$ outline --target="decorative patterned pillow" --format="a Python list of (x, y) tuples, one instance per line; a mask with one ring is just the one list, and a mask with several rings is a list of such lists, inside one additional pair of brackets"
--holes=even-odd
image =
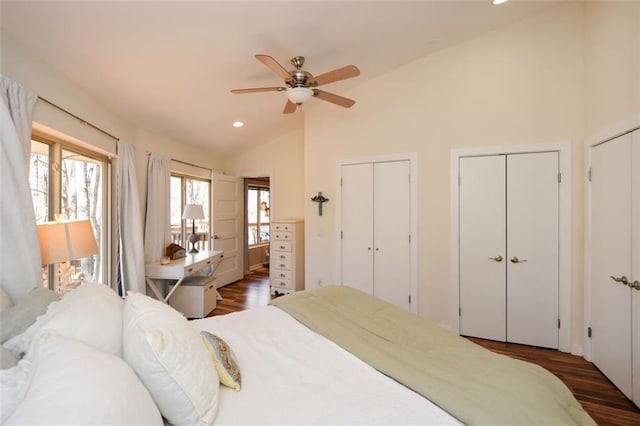
[(217, 372), (219, 377), (220, 383), (239, 392), (241, 385), (241, 375), (234, 352), (224, 340), (217, 336), (205, 331), (200, 332), (202, 339), (213, 360)]

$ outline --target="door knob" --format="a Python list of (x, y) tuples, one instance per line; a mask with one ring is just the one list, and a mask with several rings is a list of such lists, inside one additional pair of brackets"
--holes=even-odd
[(502, 256), (499, 255), (494, 257), (490, 257), (487, 259), (493, 260), (497, 262), (501, 262), (503, 260)]
[[(620, 283), (624, 285), (629, 285), (629, 283), (627, 277), (623, 275), (623, 276), (620, 277), (610, 276), (614, 281)], [(631, 284), (630, 286), (632, 286)]]
[(514, 256), (509, 260), (513, 263), (520, 263), (527, 262), (527, 260), (525, 259), (519, 259), (518, 257)]
[(213, 236), (214, 240), (220, 239), (221, 238), (217, 235), (215, 235)]

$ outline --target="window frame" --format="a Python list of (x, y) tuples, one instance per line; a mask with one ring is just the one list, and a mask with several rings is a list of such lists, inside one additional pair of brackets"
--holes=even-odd
[[(48, 177), (49, 184), (48, 205), (48, 213), (45, 221), (55, 221), (56, 215), (61, 214), (62, 202), (62, 171), (63, 151), (71, 152), (98, 162), (102, 164), (101, 189), (102, 204), (101, 235), (99, 247), (99, 256), (101, 264), (102, 282), (111, 284), (112, 274), (112, 202), (111, 198), (112, 176), (112, 157), (84, 146), (78, 145), (32, 128), (31, 140), (47, 145), (49, 158)], [(55, 291), (60, 285), (60, 275), (55, 273), (60, 264), (47, 265), (47, 287)]]
[[(207, 236), (205, 239), (200, 239), (197, 245), (198, 250), (212, 250), (212, 210), (212, 198), (211, 194), (212, 186), (212, 179), (203, 177), (190, 175), (182, 172), (170, 171), (170, 178), (179, 178), (181, 182), (180, 187), (180, 234), (176, 239), (174, 236), (173, 223), (170, 223), (171, 231), (171, 241), (189, 250), (189, 244), (186, 238), (191, 234), (189, 220), (181, 218), (186, 204), (187, 192), (187, 181), (196, 181), (203, 182), (209, 185), (208, 191), (208, 205), (205, 210), (205, 221), (208, 227)], [(169, 195), (171, 205), (171, 199), (172, 195), (171, 191)], [(170, 191), (173, 189), (170, 184)]]

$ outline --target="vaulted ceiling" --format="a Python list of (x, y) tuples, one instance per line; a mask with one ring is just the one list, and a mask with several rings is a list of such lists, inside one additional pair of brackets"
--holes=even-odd
[[(292, 69), (288, 61), (295, 55), (306, 56), (305, 70), (317, 75), (352, 63), (362, 71), (359, 77), (323, 86), (325, 90), (346, 96), (353, 86), (436, 51), (554, 6), (554, 2), (513, 1), (494, 7), (489, 0), (457, 1), (180, 1), (97, 2), (43, 1), (1, 1), (0, 6), (2, 29), (114, 112), (135, 125), (179, 142), (205, 147), (225, 153), (232, 153), (263, 142), (303, 124), (304, 109), (323, 101), (312, 99), (294, 114), (281, 114), (286, 101), (284, 94), (279, 92), (233, 95), (230, 89), (283, 85), (280, 77), (255, 59), (254, 54), (269, 54), (287, 69)], [(238, 129), (231, 127), (234, 120), (242, 120), (246, 125)]]

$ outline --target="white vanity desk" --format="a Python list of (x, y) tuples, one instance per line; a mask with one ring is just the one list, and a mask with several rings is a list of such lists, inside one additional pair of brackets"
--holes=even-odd
[[(223, 250), (204, 250), (194, 254), (187, 254), (186, 257), (180, 258), (163, 265), (159, 262), (145, 265), (145, 277), (147, 283), (158, 300), (168, 301), (172, 295), (179, 287), (183, 280), (187, 277), (196, 275), (205, 268), (211, 267), (211, 271), (206, 275), (211, 275), (222, 259), (224, 254)], [(171, 289), (165, 297), (164, 295), (164, 285), (160, 280), (176, 280)]]

